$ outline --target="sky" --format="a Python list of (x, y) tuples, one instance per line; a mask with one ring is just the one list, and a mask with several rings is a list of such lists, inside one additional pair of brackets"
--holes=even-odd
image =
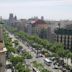
[(0, 17), (1, 15), (4, 19), (8, 19), (9, 15), (9, 13), (13, 13), (15, 17), (15, 15), (19, 18), (17, 19), (24, 18), (29, 18), (34, 16), (38, 16), (40, 18), (42, 16), (44, 16), (45, 19), (52, 20), (69, 20), (67, 19), (72, 20), (72, 0), (0, 0)]

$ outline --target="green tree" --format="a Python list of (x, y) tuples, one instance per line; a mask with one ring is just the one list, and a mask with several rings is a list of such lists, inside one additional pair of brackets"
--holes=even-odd
[(40, 72), (51, 72), (46, 69), (42, 69), (42, 71)]
[(68, 49), (66, 52), (67, 64), (68, 66), (68, 59), (70, 58), (71, 60), (72, 54)]
[(37, 51), (37, 55), (40, 50), (40, 53), (43, 47), (42, 45), (34, 43), (32, 46), (33, 46), (33, 49), (34, 47)]
[(21, 63), (18, 63), (15, 67), (18, 71), (19, 72), (30, 72), (30, 69), (25, 65)]
[(23, 58), (26, 59), (31, 59), (32, 57), (32, 56), (28, 51), (27, 53), (26, 51), (22, 53)]
[(10, 60), (14, 66), (19, 62), (23, 62), (24, 58), (23, 60), (23, 57), (19, 56), (11, 56)]
[(18, 40), (14, 40), (15, 47), (16, 46), (18, 46), (19, 45)]
[(11, 53), (11, 52), (15, 53), (16, 52), (16, 48), (9, 47), (8, 46), (7, 51)]
[(42, 29), (39, 35), (40, 38), (47, 39), (48, 34), (48, 30), (46, 29)]

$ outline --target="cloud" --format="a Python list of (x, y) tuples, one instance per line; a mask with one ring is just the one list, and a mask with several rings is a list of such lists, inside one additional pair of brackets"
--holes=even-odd
[(26, 1), (22, 1), (22, 0), (19, 2), (20, 1), (16, 2), (16, 0), (12, 2), (4, 2), (0, 3), (0, 6), (49, 6), (62, 5), (67, 5), (72, 4), (72, 0), (71, 2), (67, 0), (44, 0), (46, 1), (42, 0), (34, 0), (28, 1), (30, 0)]
[(0, 0), (0, 7), (1, 5), (6, 6), (17, 6), (15, 5), (22, 6), (50, 6), (63, 5), (71, 5), (72, 4), (72, 0), (5, 0), (7, 1), (3, 0), (4, 1)]

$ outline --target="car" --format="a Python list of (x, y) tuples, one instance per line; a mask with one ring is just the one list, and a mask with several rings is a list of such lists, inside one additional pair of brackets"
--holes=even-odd
[(64, 68), (62, 68), (62, 72), (66, 72), (67, 70)]
[(52, 61), (50, 59), (46, 58), (45, 57), (44, 62), (47, 66), (51, 66), (52, 65)]
[(36, 58), (43, 57), (43, 55), (42, 54), (38, 54), (37, 53)]
[(13, 65), (9, 64), (7, 66), (6, 64), (6, 69), (9, 69), (13, 67), (11, 66)]
[(59, 69), (60, 68), (56, 65), (55, 64), (53, 68), (55, 69)]

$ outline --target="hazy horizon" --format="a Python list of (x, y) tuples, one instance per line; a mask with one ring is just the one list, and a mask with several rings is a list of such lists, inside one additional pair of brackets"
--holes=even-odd
[(67, 19), (72, 20), (72, 1), (70, 0), (9, 0), (11, 1), (7, 0), (6, 1), (4, 0), (0, 0), (0, 17), (1, 15), (4, 19), (8, 19), (9, 13), (14, 13), (14, 15), (15, 15), (19, 18), (17, 19), (22, 18), (29, 18), (34, 16), (38, 16), (40, 18), (42, 16), (44, 16), (46, 20), (47, 19), (51, 20), (49, 19), (56, 20), (69, 20)]

